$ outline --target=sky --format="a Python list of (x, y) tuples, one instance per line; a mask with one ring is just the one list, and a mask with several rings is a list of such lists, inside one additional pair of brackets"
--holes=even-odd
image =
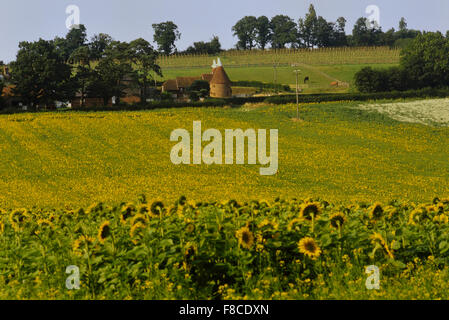
[(177, 24), (182, 37), (176, 44), (178, 50), (184, 50), (195, 41), (209, 41), (213, 35), (219, 36), (222, 47), (226, 49), (234, 47), (237, 40), (232, 34), (232, 26), (241, 18), (247, 15), (259, 16), (264, 15), (270, 18), (278, 14), (286, 14), (296, 21), (305, 15), (311, 2), (315, 5), (317, 13), (329, 21), (335, 21), (340, 15), (348, 19), (347, 33), (351, 33), (355, 21), (360, 17), (367, 17), (366, 8), (371, 5), (376, 5), (379, 9), (380, 25), (384, 31), (397, 26), (401, 16), (406, 18), (409, 28), (430, 31), (441, 30), (444, 34), (449, 28), (449, 0), (282, 0), (156, 0), (14, 0), (0, 0), (0, 60), (7, 62), (14, 61), (20, 41), (34, 41), (40, 38), (49, 40), (57, 36), (63, 37), (67, 32), (66, 21), (69, 16), (65, 9), (70, 5), (77, 5), (80, 11), (80, 23), (86, 25), (89, 37), (98, 33), (107, 33), (117, 40), (129, 41), (142, 37), (153, 43), (153, 33), (152, 24), (167, 21), (172, 21)]

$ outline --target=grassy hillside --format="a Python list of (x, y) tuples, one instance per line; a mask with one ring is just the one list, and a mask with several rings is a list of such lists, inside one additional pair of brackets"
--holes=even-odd
[[(356, 72), (365, 66), (388, 67), (398, 64), (400, 51), (396, 49), (377, 47), (375, 48), (336, 48), (313, 50), (303, 49), (299, 50), (253, 51), (235, 51), (223, 52), (220, 57), (231, 79), (235, 81), (244, 80), (249, 80), (267, 82), (275, 82), (274, 64), (278, 64), (277, 71), (277, 83), (295, 85), (296, 80), (293, 70), (302, 69), (300, 80), (301, 87), (308, 93), (314, 92), (345, 91), (352, 86), (353, 78)], [(158, 62), (162, 66), (163, 76), (160, 80), (165, 80), (179, 76), (197, 76), (211, 71), (211, 65), (216, 56), (200, 55), (176, 55), (168, 57), (161, 57)], [(341, 88), (333, 88), (329, 85), (335, 81), (345, 82)], [(310, 78), (310, 82), (306, 86), (303, 81), (306, 76)]]
[[(275, 63), (287, 64), (302, 63), (312, 65), (330, 65), (353, 64), (368, 64), (399, 63), (400, 49), (391, 49), (387, 47), (361, 47), (359, 48), (340, 48), (304, 49), (292, 49), (272, 50), (260, 51), (262, 50), (244, 51), (227, 51), (220, 54), (219, 56), (225, 66), (262, 65), (272, 65)], [(209, 67), (216, 56), (202, 55), (175, 55), (160, 57), (158, 63), (164, 68), (179, 68), (202, 67)]]
[[(276, 106), (244, 107), (240, 109), (196, 109), (164, 110), (141, 112), (67, 113), (28, 114), (0, 116), (0, 151), (2, 160), (0, 164), (0, 207), (37, 206), (85, 206), (97, 201), (113, 203), (135, 199), (138, 194), (145, 193), (150, 197), (171, 201), (183, 194), (193, 200), (245, 200), (266, 198), (271, 199), (277, 196), (304, 198), (310, 196), (337, 202), (349, 202), (353, 200), (386, 201), (397, 198), (411, 199), (415, 201), (427, 200), (448, 193), (449, 170), (447, 141), (449, 129), (445, 127), (435, 127), (397, 122), (377, 113), (353, 109), (357, 104), (336, 103), (316, 105), (305, 105), (301, 107), (302, 122), (294, 122), (290, 119), (295, 113), (295, 106)], [(170, 161), (170, 150), (174, 144), (169, 141), (170, 133), (177, 128), (192, 130), (192, 123), (195, 119), (203, 121), (203, 129), (270, 128), (279, 129), (279, 173), (272, 177), (259, 176), (259, 166), (174, 166)]]
[[(314, 66), (302, 64), (298, 67), (282, 66), (277, 68), (277, 83), (290, 85), (293, 89), (295, 87), (296, 77), (292, 70), (299, 68), (302, 72), (299, 78), (301, 88), (307, 93), (317, 92), (321, 91), (326, 92), (348, 91), (348, 86), (344, 86), (339, 88), (335, 88), (331, 87), (331, 83), (335, 81), (346, 82), (351, 89), (355, 73), (365, 66), (372, 66), (369, 64), (345, 65), (336, 65), (330, 66), (324, 65)], [(275, 72), (273, 66), (260, 66), (258, 67), (226, 67), (226, 71), (229, 76), (232, 81), (248, 80), (267, 82), (274, 82)], [(174, 78), (181, 76), (198, 76), (204, 73), (208, 73), (211, 71), (210, 67), (200, 68), (175, 68), (163, 69), (163, 80)], [(375, 66), (379, 68), (394, 66), (396, 64), (376, 64)], [(304, 77), (309, 77), (310, 81), (304, 86)]]

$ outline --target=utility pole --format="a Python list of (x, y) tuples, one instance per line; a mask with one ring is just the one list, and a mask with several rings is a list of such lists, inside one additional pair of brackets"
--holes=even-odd
[(278, 94), (277, 83), (277, 64), (275, 61), (274, 66), (274, 78), (275, 90), (276, 94)]
[(299, 116), (299, 75), (301, 71), (302, 70), (297, 69), (293, 71), (296, 75), (296, 94), (297, 112), (297, 117), (298, 121), (300, 119)]

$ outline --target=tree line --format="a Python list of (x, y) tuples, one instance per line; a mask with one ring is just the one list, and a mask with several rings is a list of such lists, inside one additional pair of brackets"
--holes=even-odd
[(449, 88), (449, 33), (445, 36), (440, 32), (425, 32), (418, 35), (401, 53), (400, 66), (381, 69), (375, 69), (368, 67), (361, 69), (355, 76), (355, 85), (360, 92), (369, 93), (396, 91), (403, 91), (427, 88)]
[[(340, 17), (334, 22), (330, 22), (317, 14), (314, 6), (310, 5), (309, 9), (304, 18), (300, 18), (297, 22), (287, 15), (276, 15), (270, 19), (265, 16), (246, 16), (239, 20), (232, 28), (233, 35), (238, 39), (235, 48), (240, 50), (265, 49), (269, 47), (274, 49), (287, 48), (312, 48), (354, 46), (392, 46), (404, 48), (421, 32), (409, 29), (405, 18), (400, 19), (398, 30), (392, 28), (384, 32), (375, 22), (363, 17), (357, 20), (350, 35), (345, 32), (347, 21), (344, 17)], [(160, 51), (167, 55), (174, 53), (181, 54), (215, 54), (221, 52), (221, 45), (218, 37), (214, 35), (210, 42), (196, 42), (184, 51), (176, 50), (175, 42), (181, 38), (177, 25), (170, 21), (153, 25), (155, 33), (154, 41), (158, 44)]]
[(313, 5), (310, 5), (308, 13), (296, 22), (287, 15), (277, 15), (270, 20), (265, 16), (258, 17), (252, 16), (246, 16), (239, 20), (232, 28), (233, 33), (238, 39), (236, 46), (237, 49), (250, 50), (255, 48), (264, 49), (269, 45), (273, 48), (284, 48), (289, 45), (292, 48), (333, 47), (350, 46), (403, 46), (405, 42), (416, 37), (420, 32), (408, 29), (406, 20), (402, 18), (399, 23), (399, 30), (397, 31), (393, 28), (385, 32), (375, 23), (370, 21), (366, 18), (362, 17), (357, 20), (353, 28), (351, 35), (346, 35), (345, 31), (347, 20), (343, 17), (338, 18), (336, 22), (329, 22), (324, 18), (318, 15)]
[(20, 42), (16, 60), (9, 64), (11, 75), (9, 81), (13, 86), (14, 94), (21, 97), (22, 102), (29, 106), (45, 106), (50, 105), (56, 101), (67, 101), (80, 94), (81, 105), (84, 105), (87, 96), (99, 97), (103, 99), (105, 106), (113, 96), (119, 100), (124, 94), (124, 90), (128, 88), (139, 90), (142, 102), (146, 101), (148, 90), (156, 76), (162, 76), (161, 69), (157, 63), (158, 53), (149, 42), (141, 38), (128, 42), (117, 41), (108, 35), (102, 33), (95, 35), (90, 39), (87, 38), (87, 33), (85, 25), (80, 25), (79, 28), (72, 28), (64, 38), (57, 37), (52, 40), (46, 40), (40, 39), (34, 42)]

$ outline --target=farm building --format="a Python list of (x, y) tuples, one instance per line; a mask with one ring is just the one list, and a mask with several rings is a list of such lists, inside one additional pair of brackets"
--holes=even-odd
[(232, 89), (231, 87), (232, 83), (229, 78), (224, 69), (223, 66), (219, 66), (213, 70), (213, 76), (210, 82), (210, 96), (214, 98), (232, 98)]
[(220, 59), (218, 59), (218, 63), (214, 62), (212, 66), (212, 72), (208, 74), (203, 74), (197, 77), (178, 77), (175, 79), (170, 79), (163, 83), (162, 92), (167, 92), (171, 93), (179, 98), (183, 98), (187, 90), (196, 80), (201, 80), (209, 82), (210, 86), (210, 96), (216, 98), (228, 98), (232, 97), (232, 90), (231, 86), (232, 84), (221, 63)]

